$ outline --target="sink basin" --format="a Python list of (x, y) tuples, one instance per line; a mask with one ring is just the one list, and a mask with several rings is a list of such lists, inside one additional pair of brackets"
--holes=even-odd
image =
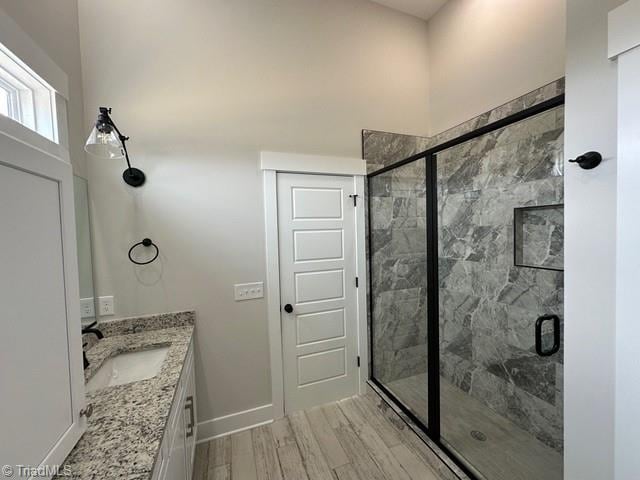
[(86, 386), (86, 391), (90, 392), (96, 390), (107, 387), (125, 384), (151, 378), (158, 374), (167, 355), (169, 348), (168, 346), (147, 350), (123, 353), (107, 359), (93, 376), (91, 377)]

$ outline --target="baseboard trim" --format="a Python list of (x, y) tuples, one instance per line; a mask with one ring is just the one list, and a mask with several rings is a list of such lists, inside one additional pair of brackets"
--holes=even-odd
[(273, 422), (273, 405), (269, 404), (247, 410), (208, 420), (198, 423), (197, 436), (197, 443), (201, 443), (259, 426)]

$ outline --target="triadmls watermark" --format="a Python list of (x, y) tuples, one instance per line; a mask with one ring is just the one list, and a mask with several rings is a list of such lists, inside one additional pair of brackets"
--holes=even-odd
[(3, 465), (0, 469), (2, 476), (16, 478), (36, 478), (41, 477), (46, 478), (50, 478), (54, 476), (63, 477), (72, 476), (71, 467), (68, 465), (63, 466), (57, 465), (41, 465), (37, 467), (17, 464), (19, 465)]

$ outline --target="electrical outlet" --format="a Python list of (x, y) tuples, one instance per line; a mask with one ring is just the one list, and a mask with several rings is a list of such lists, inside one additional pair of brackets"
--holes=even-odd
[(115, 314), (114, 307), (114, 296), (104, 296), (99, 298), (99, 314), (102, 316), (110, 316)]
[(95, 317), (95, 311), (94, 298), (93, 297), (87, 298), (80, 299), (81, 318), (91, 318)]
[(239, 284), (234, 285), (234, 292), (236, 301), (240, 301), (260, 298), (264, 298), (263, 286), (263, 282), (257, 282), (253, 283)]

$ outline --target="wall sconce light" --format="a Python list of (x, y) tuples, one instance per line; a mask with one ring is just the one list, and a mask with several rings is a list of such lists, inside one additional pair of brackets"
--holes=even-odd
[(140, 170), (131, 166), (126, 146), (126, 142), (130, 138), (123, 135), (112, 120), (110, 116), (112, 108), (100, 107), (96, 123), (87, 140), (85, 146), (85, 150), (89, 153), (98, 157), (110, 159), (121, 158), (125, 157), (128, 167), (122, 174), (125, 183), (133, 187), (141, 187), (145, 182), (146, 178), (144, 173)]

